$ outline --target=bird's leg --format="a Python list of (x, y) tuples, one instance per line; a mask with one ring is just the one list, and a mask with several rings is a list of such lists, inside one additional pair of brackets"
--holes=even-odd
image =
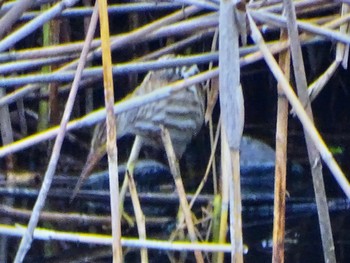
[[(137, 135), (134, 141), (133, 145), (127, 164), (126, 175), (125, 173), (123, 184), (120, 193), (120, 202), (121, 202), (120, 206), (122, 210), (120, 214), (122, 214), (124, 201), (127, 188), (129, 185), (129, 189), (131, 197), (135, 215), (139, 236), (141, 240), (146, 240), (145, 218), (143, 213), (141, 207), (138, 197), (136, 186), (133, 176), (133, 172), (135, 163), (139, 156), (140, 151), (142, 144), (142, 138)], [(141, 262), (148, 262), (148, 253), (146, 247), (141, 250)]]
[(139, 156), (140, 151), (142, 144), (142, 139), (140, 136), (136, 136), (133, 144), (131, 152), (128, 159), (127, 166), (126, 174), (125, 174), (122, 186), (120, 192), (120, 207), (122, 211), (121, 212), (123, 211), (123, 206), (126, 193), (128, 185), (129, 179), (127, 175), (128, 172), (133, 175), (134, 165)]

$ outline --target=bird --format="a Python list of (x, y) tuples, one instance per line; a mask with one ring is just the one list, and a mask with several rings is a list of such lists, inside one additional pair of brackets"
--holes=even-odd
[[(127, 134), (132, 134), (141, 136), (143, 144), (150, 145), (154, 147), (159, 148), (163, 146), (161, 135), (161, 125), (169, 130), (170, 135), (176, 157), (180, 160), (188, 144), (198, 133), (204, 123), (205, 97), (203, 85), (200, 83), (185, 88), (166, 99), (144, 105), (140, 107), (121, 113), (116, 116), (117, 134), (117, 139)], [(198, 65), (193, 65), (189, 66), (185, 66), (156, 70), (148, 72), (140, 85), (129, 95), (125, 98), (130, 98), (144, 95), (167, 85), (178, 80), (185, 79), (199, 73)], [(83, 182), (90, 174), (95, 166), (106, 153), (106, 122), (104, 121), (96, 125), (93, 134), (89, 153), (83, 169), (74, 189), (71, 201), (75, 198)], [(158, 61), (172, 59), (182, 56), (171, 54), (159, 57)]]

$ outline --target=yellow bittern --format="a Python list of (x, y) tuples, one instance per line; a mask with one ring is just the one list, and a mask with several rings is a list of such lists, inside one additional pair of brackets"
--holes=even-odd
[[(141, 136), (143, 143), (157, 147), (163, 146), (160, 134), (160, 127), (161, 125), (168, 129), (177, 158), (181, 158), (185, 150), (187, 145), (191, 140), (199, 131), (204, 121), (204, 105), (205, 107), (204, 91), (201, 84), (197, 84), (186, 88), (174, 94), (169, 98), (145, 105), (135, 109), (127, 111), (117, 115), (117, 137), (119, 138), (127, 134), (133, 134)], [(147, 74), (142, 82), (129, 97), (134, 97), (146, 94), (165, 86), (172, 82), (192, 76), (199, 72), (197, 65), (151, 71)], [(85, 178), (89, 175), (96, 164), (106, 153), (106, 122), (101, 122), (95, 127), (90, 150), (87, 160), (73, 193), (74, 198)], [(158, 60), (163, 60), (175, 58), (175, 55), (165, 55)]]

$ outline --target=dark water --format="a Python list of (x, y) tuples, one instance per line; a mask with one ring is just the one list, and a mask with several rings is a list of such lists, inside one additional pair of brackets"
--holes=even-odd
[[(273, 149), (266, 144), (250, 137), (245, 137), (242, 142), (241, 161), (243, 204), (243, 224), (244, 242), (248, 251), (244, 258), (246, 262), (271, 262), (271, 242), (273, 213), (274, 153)], [(288, 192), (286, 212), (286, 249), (285, 256), (286, 262), (322, 262), (323, 256), (316, 209), (309, 174), (305, 165), (291, 161), (288, 165)], [(164, 221), (147, 221), (147, 235), (151, 238), (167, 239), (176, 226), (176, 217), (178, 204), (177, 196), (173, 194), (174, 188), (173, 180), (167, 166), (158, 161), (143, 159), (136, 164), (134, 174), (140, 196), (143, 211), (147, 218), (157, 218)], [(65, 250), (58, 242), (52, 242), (54, 253), (50, 256), (44, 256), (43, 242), (36, 240), (26, 262), (72, 262), (77, 259), (88, 258), (85, 262), (111, 262), (111, 251), (106, 247), (67, 243)], [(70, 210), (99, 215), (110, 215), (108, 192), (95, 196), (91, 190), (108, 190), (108, 175), (106, 171), (93, 174), (86, 183), (80, 199), (67, 207), (67, 202), (63, 200), (59, 202), (53, 198), (49, 199), (50, 206), (60, 206), (68, 212)], [(346, 254), (349, 225), (346, 221), (349, 204), (341, 198), (333, 199), (333, 206), (330, 207), (337, 255), (339, 262), (346, 262)], [(193, 210), (199, 215), (202, 207), (210, 207), (212, 202), (211, 189), (211, 181), (209, 180), (202, 196), (196, 204)], [(149, 250), (150, 262), (169, 262), (165, 252), (153, 250)], [(109, 227), (100, 225), (80, 225), (74, 230), (81, 231), (99, 231), (109, 233)], [(126, 262), (139, 262), (139, 251), (130, 250), (125, 257)], [(137, 236), (136, 228), (127, 226), (124, 222), (123, 227), (124, 236)], [(130, 198), (126, 198), (125, 209), (131, 216), (133, 212)], [(185, 262), (195, 262), (190, 252)], [(71, 226), (58, 223), (57, 228), (71, 228)], [(126, 166), (120, 165), (120, 178)], [(62, 190), (62, 183), (58, 180), (55, 185)], [(199, 230), (205, 234), (205, 226)], [(175, 252), (174, 257), (179, 258), (180, 254)], [(63, 248), (66, 252), (64, 254), (60, 253)], [(185, 185), (192, 185), (187, 183), (184, 177)], [(194, 191), (189, 187), (188, 192)]]

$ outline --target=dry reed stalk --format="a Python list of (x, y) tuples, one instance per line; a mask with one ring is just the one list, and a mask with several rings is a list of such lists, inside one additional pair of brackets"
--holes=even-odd
[[(162, 129), (161, 134), (162, 140), (166, 151), (170, 169), (173, 176), (176, 187), (179, 197), (181, 207), (184, 214), (185, 220), (190, 238), (192, 242), (197, 242), (197, 238), (194, 224), (192, 219), (192, 215), (186, 196), (186, 194), (181, 177), (179, 165), (173, 147), (169, 132), (167, 129), (162, 126), (161, 129)], [(195, 250), (194, 252), (197, 263), (204, 263), (203, 255), (200, 250)]]
[(111, 211), (112, 241), (113, 263), (121, 263), (123, 257), (121, 243), (121, 229), (119, 203), (119, 187), (118, 164), (118, 155), (116, 143), (116, 120), (113, 109), (114, 101), (114, 91), (112, 67), (109, 30), (109, 23), (107, 9), (107, 0), (98, 0), (98, 5), (100, 25), (101, 42), (103, 71), (104, 87), (104, 91), (106, 111), (107, 146), (106, 146), (108, 158), (109, 178), (110, 200)]
[[(220, 2), (219, 23), (219, 88), (220, 106), (222, 121), (222, 138), (221, 136), (223, 150), (222, 163), (222, 171), (223, 183), (229, 187), (227, 199), (225, 200), (223, 195), (222, 204), (222, 216), (226, 216), (227, 208), (225, 205), (229, 200), (230, 214), (230, 238), (232, 248), (231, 255), (231, 262), (243, 263), (243, 247), (242, 224), (241, 214), (242, 210), (240, 180), (240, 171), (239, 152), (244, 123), (244, 106), (242, 88), (240, 84), (239, 38), (239, 34), (242, 25), (239, 20), (240, 16), (238, 5), (238, 1), (223, 0)], [(225, 239), (225, 226), (220, 230), (221, 238), (221, 244)], [(223, 256), (220, 252), (218, 262), (222, 262)], [(221, 223), (227, 224), (222, 218)]]
[[(232, 176), (230, 177), (232, 171), (231, 168), (232, 168), (230, 156), (230, 151), (228, 145), (227, 138), (224, 134), (225, 130), (222, 123), (220, 128), (221, 134), (221, 186), (220, 193), (221, 197), (219, 221), (218, 238), (217, 242), (220, 244), (226, 244), (226, 238), (228, 228), (227, 224), (229, 216), (229, 187)], [(224, 253), (220, 252), (213, 255), (213, 262), (218, 263), (222, 263), (224, 258)], [(234, 254), (235, 248), (233, 247), (234, 243), (234, 238), (230, 244), (230, 252)]]
[[(9, 107), (10, 106), (6, 105), (0, 108), (0, 125), (1, 139), (3, 144), (5, 145), (13, 142), (13, 129), (11, 123), (10, 112)], [(15, 186), (15, 178), (13, 172), (15, 165), (15, 159), (13, 155), (8, 155), (5, 159), (5, 172), (6, 180), (5, 187), (11, 188)], [(3, 237), (0, 241), (0, 262), (7, 262), (8, 253), (9, 249), (9, 242), (8, 244), (9, 239), (7, 237)], [(4, 198), (2, 203), (12, 207), (14, 203), (14, 199), (8, 198)], [(4, 224), (10, 224), (11, 220), (5, 217), (0, 221)], [(5, 96), (5, 92), (2, 88), (0, 91), (0, 97)]]
[[(320, 161), (320, 154), (318, 150), (304, 127), (305, 138), (313, 182), (318, 214), (322, 242), (325, 262), (336, 263), (335, 251), (329, 213), (328, 210), (327, 200), (323, 178), (322, 165)], [(305, 109), (311, 123), (313, 125), (313, 116), (310, 99), (307, 90), (307, 83), (304, 64), (302, 54), (300, 42), (299, 40), (295, 8), (291, 0), (284, 0), (285, 11), (286, 13), (288, 34), (289, 34), (291, 54), (298, 96)]]
[[(336, 57), (336, 61), (341, 61), (341, 63), (344, 69), (347, 69), (348, 67), (349, 47), (349, 45), (345, 45), (340, 43), (337, 44)], [(350, 6), (343, 3), (341, 9), (341, 17), (343, 17), (350, 14)], [(339, 31), (344, 34), (349, 35), (350, 31), (349, 26), (349, 22), (346, 23), (341, 25)]]
[[(79, 225), (83, 224), (96, 225), (106, 225), (110, 224), (111, 220), (111, 216), (102, 216), (88, 215), (84, 215), (80, 213), (68, 213), (70, 214), (59, 212), (49, 212), (43, 211), (40, 216), (40, 220), (48, 222), (52, 222), (56, 223), (63, 222), (70, 224), (71, 223)], [(13, 206), (4, 205), (0, 205), (0, 214), (19, 219), (29, 219), (31, 215), (31, 211), (26, 209), (20, 209), (11, 207)]]
[(145, 55), (134, 60), (135, 61), (145, 61), (157, 58), (170, 53), (175, 53), (179, 50), (196, 42), (203, 40), (207, 37), (211, 36), (214, 32), (216, 30), (212, 29), (211, 29), (201, 31), (200, 32), (185, 38), (179, 41), (177, 41), (172, 44), (170, 44), (153, 52), (150, 52)]
[[(144, 72), (166, 68), (170, 68), (179, 66), (195, 64), (202, 64), (217, 60), (217, 53), (205, 53), (201, 55), (193, 55), (184, 57), (176, 58), (172, 58), (167, 60), (161, 61), (152, 61), (132, 63), (122, 63), (113, 65), (113, 74), (122, 74), (129, 73)], [(10, 87), (24, 84), (25, 83), (34, 83), (38, 82), (43, 83), (47, 83), (55, 81), (60, 82), (65, 82), (73, 80), (74, 76), (74, 70), (70, 70), (61, 72), (42, 74), (39, 75), (35, 73), (14, 77), (8, 77), (0, 79), (0, 85), (4, 87)], [(85, 70), (83, 76), (85, 81), (86, 80), (91, 78), (100, 79), (103, 71), (103, 67), (95, 66), (97, 67), (92, 67)], [(0, 106), (4, 105), (5, 98), (0, 101)], [(27, 88), (33, 91), (30, 87)]]
[(8, 35), (0, 41), (0, 52), (2, 52), (13, 46), (18, 42), (46, 23), (52, 19), (60, 13), (65, 9), (76, 4), (77, 0), (64, 0), (59, 2), (46, 11), (42, 13), (38, 16), (14, 31)]
[[(299, 29), (304, 30), (310, 33), (324, 37), (331, 40), (335, 40), (346, 44), (350, 44), (350, 37), (333, 30), (329, 29), (305, 22), (301, 21), (297, 21), (297, 25)], [(286, 27), (287, 25), (287, 20), (283, 16), (269, 13), (261, 11), (250, 10), (251, 15), (256, 19), (263, 22), (270, 23), (278, 25), (280, 27)]]
[[(215, 105), (217, 101), (219, 88), (219, 83), (218, 78), (212, 78), (214, 79), (207, 80), (206, 83), (207, 102), (207, 106), (205, 114), (205, 123), (209, 123), (209, 134), (211, 150), (211, 155), (208, 164), (207, 168), (209, 167), (209, 163), (212, 168), (213, 188), (213, 193), (216, 195), (218, 192), (218, 181), (217, 183), (218, 178), (216, 166), (216, 161), (214, 153), (215, 153), (218, 140), (214, 142), (212, 113)], [(211, 47), (211, 51), (214, 52), (217, 48), (219, 32), (218, 28), (216, 28), (213, 38)], [(213, 62), (210, 62), (209, 69), (212, 69), (213, 65)], [(205, 174), (204, 179), (209, 173), (208, 168)], [(217, 137), (219, 137), (220, 132), (218, 128), (217, 133)], [(220, 122), (221, 118), (219, 116), (219, 122)], [(218, 127), (221, 126), (218, 122)], [(209, 90), (209, 86), (211, 87)], [(208, 233), (209, 235), (209, 230)]]
[[(174, 241), (174, 242), (155, 240), (142, 240), (134, 238), (123, 238), (121, 242), (124, 247), (137, 248), (146, 247), (150, 249), (179, 251), (189, 251), (200, 250), (204, 252), (230, 252), (231, 247), (227, 244), (222, 244), (203, 242), (197, 242), (197, 243), (181, 241)], [(112, 237), (109, 235), (74, 232), (76, 233), (59, 231), (49, 230), (41, 228), (37, 228), (34, 233), (34, 238), (40, 240), (62, 240), (76, 243), (80, 243), (102, 245), (111, 245)], [(20, 236), (24, 233), (25, 229), (24, 227), (20, 225), (12, 226), (0, 224), (0, 233), (10, 236)]]
[(252, 36), (254, 40), (259, 46), (264, 55), (265, 61), (266, 61), (275, 77), (282, 86), (283, 90), (285, 93), (291, 106), (294, 107), (296, 113), (303, 126), (308, 133), (315, 144), (321, 155), (321, 156), (329, 168), (341, 188), (348, 198), (350, 198), (350, 187), (349, 183), (341, 169), (337, 163), (334, 159), (332, 155), (319, 133), (315, 127), (311, 122), (304, 110), (302, 105), (296, 96), (294, 92), (290, 86), (288, 82), (284, 77), (283, 73), (276, 62), (272, 55), (269, 51), (258, 29), (251, 16), (248, 13), (248, 17), (251, 25), (252, 31)]
[(23, 1), (14, 3), (10, 10), (4, 15), (1, 17), (0, 22), (1, 27), (0, 28), (0, 40), (4, 35), (22, 15), (25, 11), (31, 7), (35, 2), (35, 0), (25, 0)]
[[(200, 8), (191, 6), (181, 10), (173, 13), (161, 18), (146, 25), (140, 28), (129, 33), (125, 33), (112, 38), (111, 49), (114, 50), (117, 48), (123, 47), (131, 43), (135, 43), (135, 41), (141, 41), (145, 38), (143, 37), (149, 35), (153, 31), (158, 29), (163, 26), (174, 22), (196, 13), (200, 11)], [(36, 84), (30, 84), (23, 87), (20, 91), (16, 91), (6, 96), (0, 101), (0, 105), (6, 103), (13, 102), (14, 99), (20, 98), (40, 88), (40, 85)], [(53, 72), (56, 73), (74, 69), (76, 67), (78, 59), (71, 62), (61, 67)], [(101, 52), (99, 48), (100, 43), (99, 40), (96, 44), (96, 49), (91, 51), (86, 59), (89, 61), (93, 58), (101, 57)]]
[[(199, 186), (197, 188), (193, 199), (191, 200), (190, 207), (192, 207), (197, 197), (202, 190), (209, 175), (210, 169), (212, 169), (213, 185), (213, 192), (216, 196), (218, 190), (217, 181), (216, 163), (215, 158), (215, 154), (218, 142), (220, 131), (221, 123), (221, 119), (220, 117), (217, 126), (218, 128), (216, 132), (215, 140), (213, 134), (213, 127), (212, 112), (215, 105), (217, 101), (218, 95), (218, 78), (214, 78), (212, 79), (208, 79), (205, 84), (207, 97), (207, 106), (205, 114), (205, 123), (209, 123), (209, 131), (211, 151), (206, 170), (204, 175), (201, 181)], [(220, 32), (216, 28), (213, 38), (211, 48), (211, 52), (215, 52), (218, 40), (218, 33)], [(213, 65), (213, 62), (209, 62), (209, 69), (212, 69)], [(211, 86), (211, 89), (208, 87)]]
[[(273, 246), (272, 263), (284, 263), (284, 251), (285, 229), (285, 209), (286, 187), (287, 150), (288, 119), (288, 101), (279, 85), (278, 84), (277, 91), (278, 95), (277, 108), (276, 138), (276, 150), (275, 173), (274, 213), (273, 214)], [(285, 51), (279, 54), (279, 63), (287, 79), (290, 79), (290, 55), (289, 51)], [(284, 41), (288, 39), (288, 36), (286, 30), (282, 30), (280, 36), (280, 40)]]
[(310, 101), (313, 101), (319, 94), (325, 86), (327, 84), (338, 68), (340, 61), (339, 62), (335, 60), (326, 70), (323, 74), (322, 74), (313, 82), (309, 85), (308, 90), (308, 96), (310, 97)]

